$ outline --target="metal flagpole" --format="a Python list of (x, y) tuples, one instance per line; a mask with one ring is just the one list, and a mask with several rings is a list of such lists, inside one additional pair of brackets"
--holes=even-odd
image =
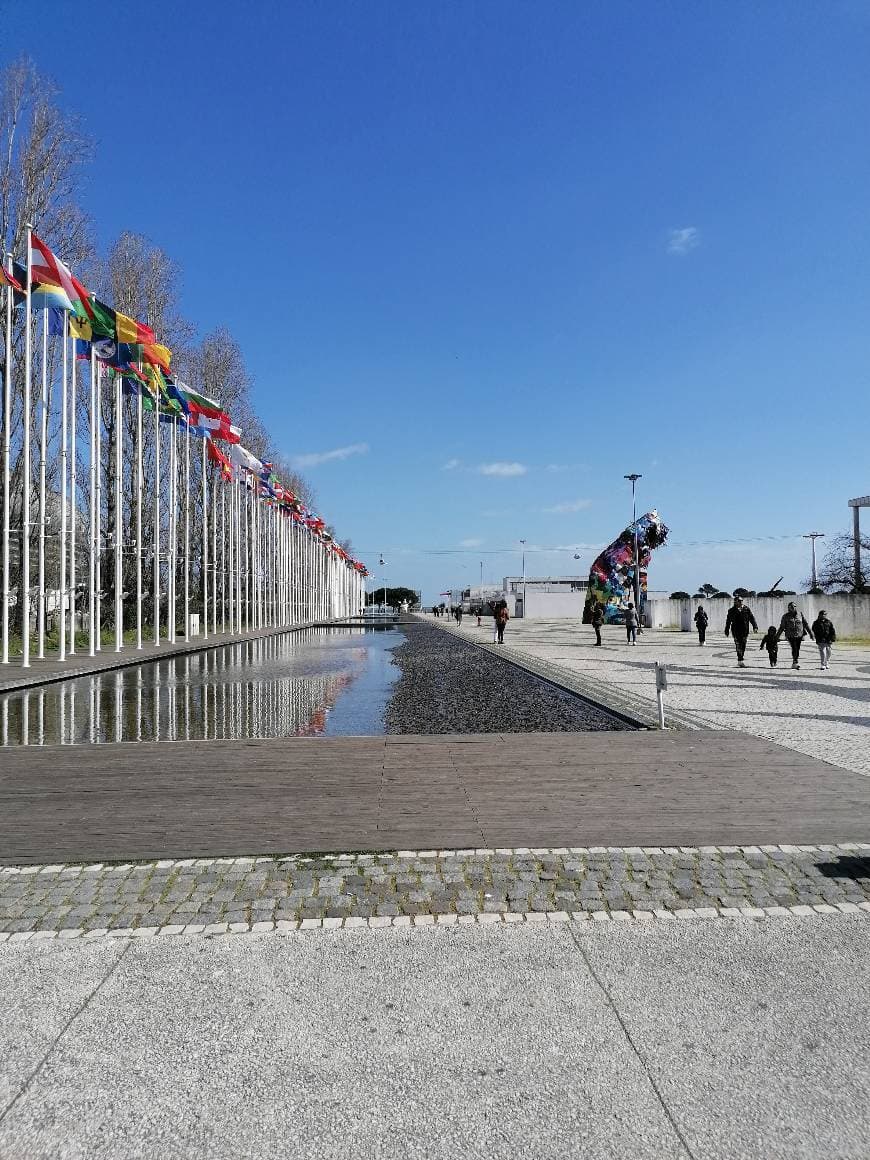
[(153, 643), (156, 648), (160, 643), (160, 567), (161, 563), (160, 552), (160, 401), (159, 388), (154, 390), (154, 440), (155, 444), (154, 459), (154, 514), (153, 518), (154, 524), (152, 535), (153, 565)]
[(69, 432), (70, 470), (70, 520), (69, 543), (69, 571), (68, 586), (70, 594), (70, 621), (68, 654), (74, 656), (76, 649), (76, 620), (77, 564), (76, 557), (78, 516), (77, 501), (77, 407), (78, 399), (76, 350), (74, 337), (70, 336), (71, 376)]
[(48, 309), (42, 309), (42, 342), (39, 457), (38, 467), (39, 487), (38, 510), (38, 582), (37, 605), (37, 657), (42, 660), (45, 655), (46, 601), (45, 584), (46, 580), (45, 563), (46, 529), (46, 469), (48, 422)]
[(122, 382), (120, 373), (115, 373), (114, 378), (114, 422), (115, 444), (114, 481), (114, 527), (113, 531), (115, 606), (114, 612), (115, 630), (115, 652), (121, 651), (123, 646), (123, 526), (122, 503)]
[(136, 525), (135, 534), (136, 556), (136, 650), (141, 650), (143, 646), (143, 555), (142, 532), (144, 475), (143, 464), (143, 440), (144, 442), (142, 384), (137, 382), (136, 401), (136, 492), (135, 515)]
[(96, 385), (97, 401), (95, 439), (96, 461), (96, 510), (95, 539), (96, 559), (95, 566), (96, 650), (101, 652), (102, 611), (102, 467), (102, 364), (96, 359)]
[[(10, 530), (10, 455), (12, 331), (14, 294), (12, 285), (7, 282), (6, 295), (4, 380), (3, 413), (3, 439), (2, 448), (3, 472), (2, 576), (2, 639), (0, 658), (4, 664), (9, 662)], [(6, 268), (11, 274), (13, 269), (12, 254), (6, 254)]]
[(190, 640), (190, 612), (189, 608), (190, 598), (189, 584), (190, 572), (189, 563), (190, 549), (190, 429), (189, 424), (185, 428), (184, 498), (184, 568), (183, 573), (184, 595), (184, 640)]
[(173, 413), (169, 434), (170, 444), (169, 531), (168, 610), (168, 628), (167, 635), (169, 643), (174, 643), (176, 639), (176, 582), (177, 560), (177, 449), (176, 445), (178, 416)]
[(61, 431), (61, 452), (60, 456), (61, 476), (60, 558), (59, 593), (60, 597), (58, 645), (59, 649), (59, 660), (64, 661), (66, 656), (67, 544), (67, 515), (68, 421), (67, 411), (68, 393), (68, 314), (63, 312), (62, 360)]
[(25, 369), (22, 454), (23, 460), (22, 530), (19, 599), (22, 609), (22, 667), (30, 667), (30, 555), (31, 443), (32, 361), (31, 308), (32, 272), (32, 245), (31, 241), (32, 227), (27, 225), (27, 268), (25, 334)]
[(235, 467), (233, 467), (233, 475), (229, 482), (229, 523), (227, 567), (228, 601), (228, 618), (230, 635), (235, 634), (235, 617), (234, 602), (235, 590), (234, 567), (234, 530), (235, 526), (234, 513), (234, 498), (235, 492), (234, 481)]
[(217, 563), (218, 559), (217, 548), (217, 481), (215, 477), (212, 484), (211, 493), (211, 520), (212, 542), (211, 563), (212, 599), (211, 603), (212, 619), (212, 635), (217, 635)]
[(90, 360), (89, 456), (89, 537), (88, 560), (89, 592), (88, 602), (89, 616), (89, 655), (94, 657), (96, 646), (96, 623), (95, 596), (96, 574), (96, 554), (95, 549), (97, 469), (96, 458), (96, 358), (91, 347)]
[(202, 550), (201, 569), (203, 616), (203, 636), (206, 640), (209, 634), (208, 611), (208, 497), (207, 474), (207, 451), (205, 437), (202, 441)]
[(235, 548), (235, 576), (236, 598), (236, 632), (240, 634), (243, 630), (242, 605), (242, 549), (241, 526), (241, 502), (242, 488), (241, 470), (239, 470), (234, 491), (234, 502)]
[(224, 481), (221, 488), (221, 533), (220, 537), (221, 547), (221, 632), (226, 635), (227, 627), (227, 583), (228, 549), (226, 530), (226, 482)]

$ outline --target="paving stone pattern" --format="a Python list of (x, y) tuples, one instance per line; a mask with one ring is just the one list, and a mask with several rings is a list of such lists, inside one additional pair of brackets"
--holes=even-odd
[(408, 640), (392, 651), (401, 675), (384, 715), (387, 734), (459, 734), (500, 732), (564, 732), (627, 729), (624, 722), (486, 652), (420, 619), (402, 626)]
[(709, 915), (749, 908), (829, 907), (870, 909), (870, 844), (803, 846), (456, 851), (314, 857), (210, 859), (119, 865), (8, 867), (0, 870), (0, 935), (39, 931), (151, 930), (166, 927), (212, 930), (271, 929), (273, 924), (311, 920), (374, 919), (400, 916), (577, 913), (622, 915), (712, 909)]
[[(651, 723), (656, 712), (654, 666), (656, 661), (668, 666), (668, 690), (665, 697), (667, 721), (672, 725), (699, 725), (740, 730), (861, 774), (870, 775), (870, 646), (836, 643), (828, 671), (820, 671), (817, 650), (811, 641), (804, 642), (800, 672), (791, 669), (789, 648), (781, 649), (779, 667), (772, 670), (759, 648), (760, 634), (751, 637), (744, 670), (737, 667), (733, 642), (718, 631), (708, 631), (706, 647), (699, 647), (695, 634), (646, 629), (635, 648), (626, 645), (624, 628), (605, 625), (603, 647), (596, 648), (591, 627), (564, 620), (511, 620), (503, 654), (518, 661), (532, 661), (558, 680), (560, 670), (566, 683), (604, 704), (611, 704)], [(487, 646), (492, 636), (472, 618), (465, 618), (460, 635)]]

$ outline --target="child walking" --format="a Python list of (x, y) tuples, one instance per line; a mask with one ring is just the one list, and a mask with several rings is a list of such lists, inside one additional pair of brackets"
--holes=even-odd
[(770, 667), (776, 667), (778, 658), (778, 632), (775, 626), (770, 626), (760, 645), (760, 649), (765, 649), (768, 651)]

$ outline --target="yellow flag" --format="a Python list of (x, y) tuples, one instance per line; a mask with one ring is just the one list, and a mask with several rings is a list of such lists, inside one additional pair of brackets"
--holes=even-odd
[(69, 332), (74, 338), (89, 342), (93, 340), (92, 326), (89, 320), (83, 320), (69, 313)]

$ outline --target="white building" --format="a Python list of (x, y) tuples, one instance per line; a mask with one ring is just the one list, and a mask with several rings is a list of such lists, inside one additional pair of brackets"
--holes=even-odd
[(588, 578), (576, 576), (525, 577), (509, 576), (504, 578), (503, 584), (509, 605), (513, 604), (513, 616), (531, 619), (557, 619), (561, 618), (578, 619), (582, 617), (588, 586)]

